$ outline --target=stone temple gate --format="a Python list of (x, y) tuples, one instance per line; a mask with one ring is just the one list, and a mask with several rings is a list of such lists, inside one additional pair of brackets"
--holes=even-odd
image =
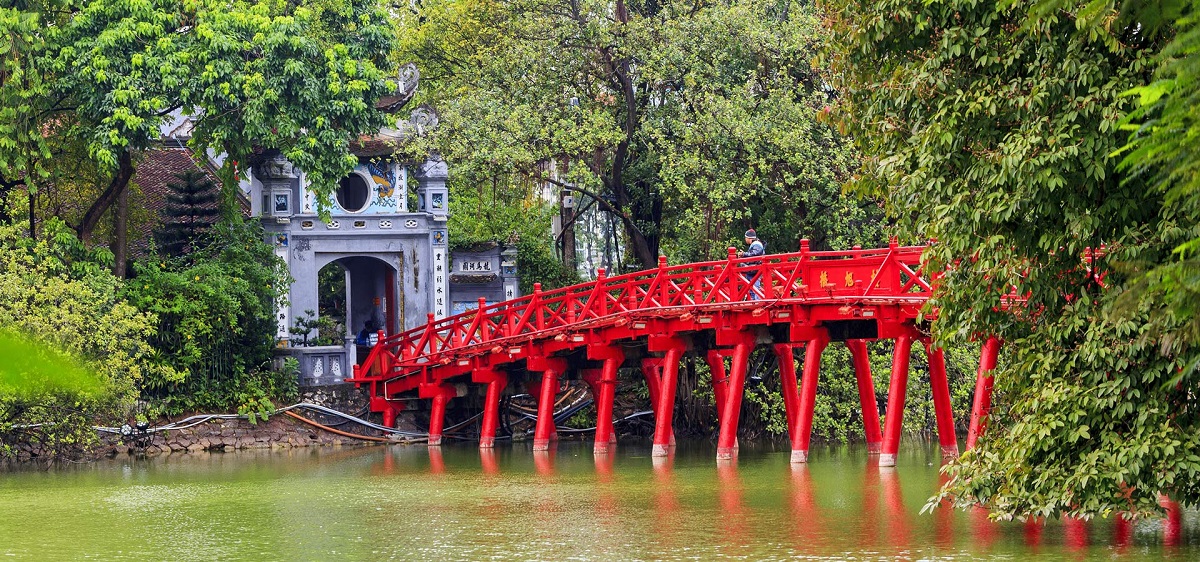
[[(422, 162), (406, 162), (393, 157), (394, 145), (437, 124), (435, 113), (421, 106), (406, 119), (370, 138), (359, 139), (352, 147), (360, 162), (341, 182), (327, 206), (332, 210), (327, 221), (317, 215), (317, 200), (302, 171), (277, 153), (268, 153), (253, 169), (248, 188), (252, 215), (260, 219), (277, 253), (287, 264), (293, 278), (286, 304), (277, 313), (280, 352), (300, 359), (302, 385), (336, 384), (349, 375), (359, 349), (354, 338), (365, 326), (391, 334), (426, 322), (428, 313), (440, 318), (450, 313), (449, 283), (447, 164), (435, 154)], [(320, 314), (318, 282), (322, 269), (335, 263), (343, 272), (345, 283), (344, 304), (339, 304), (345, 319), (343, 342), (325, 346), (299, 346), (303, 338), (288, 332), (299, 320)], [(416, 68), (410, 65), (402, 71), (399, 91), (376, 105), (391, 112), (403, 106), (416, 90)]]

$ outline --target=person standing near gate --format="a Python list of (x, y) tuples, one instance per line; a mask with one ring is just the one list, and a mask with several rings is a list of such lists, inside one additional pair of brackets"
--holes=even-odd
[[(747, 246), (747, 250), (738, 253), (738, 257), (750, 257), (761, 256), (765, 254), (765, 245), (757, 236), (756, 232), (753, 228), (745, 231), (745, 239)], [(760, 278), (754, 285), (748, 296), (749, 300), (758, 300), (762, 286), (762, 281)], [(756, 271), (745, 271), (742, 274), (748, 283), (755, 277)], [(746, 266), (758, 266), (762, 261), (746, 262)]]

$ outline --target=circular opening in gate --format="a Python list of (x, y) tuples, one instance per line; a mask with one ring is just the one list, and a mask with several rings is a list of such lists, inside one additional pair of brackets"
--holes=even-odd
[(348, 212), (358, 212), (364, 210), (368, 205), (370, 198), (370, 190), (364, 178), (358, 174), (352, 173), (341, 180), (336, 195), (336, 199), (339, 205)]

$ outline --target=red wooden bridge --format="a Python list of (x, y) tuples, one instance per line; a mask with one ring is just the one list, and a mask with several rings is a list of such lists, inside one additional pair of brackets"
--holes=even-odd
[[(803, 240), (800, 252), (739, 259), (731, 247), (727, 260), (668, 266), (664, 257), (655, 269), (608, 278), (602, 269), (595, 281), (550, 291), (536, 287), (530, 296), (491, 305), (480, 302), (477, 310), (439, 320), (380, 340), (347, 381), (369, 389), (371, 411), (380, 412), (389, 427), (413, 397), (432, 400), (428, 444), (441, 443), (447, 401), (463, 394), (467, 383), (486, 385), (480, 447), (493, 447), (501, 399), (510, 383), (524, 382), (539, 402), (533, 449), (546, 449), (554, 435), (553, 411), (561, 378), (578, 377), (589, 384), (596, 406), (595, 453), (607, 453), (613, 441), (613, 403), (618, 370), (628, 361), (641, 368), (650, 391), (655, 419), (653, 455), (666, 455), (673, 441), (672, 420), (680, 359), (688, 352), (701, 356), (710, 367), (719, 420), (718, 460), (736, 456), (738, 420), (751, 351), (758, 345), (771, 345), (778, 361), (794, 463), (807, 461), (822, 350), (831, 342), (843, 342), (852, 354), (862, 408), (866, 441), (883, 466), (893, 466), (899, 446), (911, 348), (915, 341), (926, 346), (940, 445), (945, 456), (959, 453), (942, 350), (932, 346), (927, 328), (936, 313), (923, 309), (937, 280), (922, 269), (923, 246), (899, 246), (893, 241), (887, 248), (816, 252)], [(895, 340), (885, 426), (882, 433), (865, 342), (880, 339)], [(972, 447), (990, 404), (991, 378), (1000, 342), (991, 337), (983, 344), (967, 446)], [(803, 375), (798, 386), (793, 349), (804, 348)]]

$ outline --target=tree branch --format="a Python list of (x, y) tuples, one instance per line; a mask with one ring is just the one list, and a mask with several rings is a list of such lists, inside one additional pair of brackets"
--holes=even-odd
[(77, 229), (80, 239), (86, 242), (102, 216), (126, 188), (135, 170), (130, 152), (127, 150), (122, 152), (118, 159), (118, 168), (114, 174), (109, 185), (96, 201), (89, 208)]

